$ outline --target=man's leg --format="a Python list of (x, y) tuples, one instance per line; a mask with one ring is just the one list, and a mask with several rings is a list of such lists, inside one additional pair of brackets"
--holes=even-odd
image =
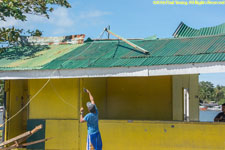
[(89, 134), (87, 137), (87, 150), (95, 150), (91, 142), (91, 136)]
[(94, 150), (102, 150), (102, 142), (100, 132), (90, 135), (90, 143), (91, 141), (93, 148), (94, 146)]
[(97, 136), (97, 149), (95, 150), (102, 150), (102, 141), (100, 131)]

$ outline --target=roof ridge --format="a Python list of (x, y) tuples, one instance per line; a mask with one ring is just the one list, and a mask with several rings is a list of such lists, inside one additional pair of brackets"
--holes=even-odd
[(187, 25), (182, 22), (178, 25), (178, 26), (173, 34), (174, 37), (190, 37), (201, 36), (216, 35), (221, 34), (225, 34), (225, 23), (220, 24), (215, 26), (208, 27), (204, 27), (197, 29), (191, 27)]
[[(186, 37), (178, 37), (164, 38), (150, 39), (130, 39), (133, 41), (149, 41), (164, 40), (169, 40), (184, 39), (192, 39), (201, 38), (214, 37), (225, 36), (225, 33), (221, 33), (223, 34), (211, 35), (200, 36)], [(107, 42), (118, 42), (119, 38), (118, 40), (105, 40), (107, 41), (103, 40), (104, 41), (99, 40), (95, 40), (95, 44), (96, 43)], [(87, 42), (83, 42), (85, 43), (94, 42), (94, 41), (85, 41)], [(121, 42), (123, 42), (122, 40)]]

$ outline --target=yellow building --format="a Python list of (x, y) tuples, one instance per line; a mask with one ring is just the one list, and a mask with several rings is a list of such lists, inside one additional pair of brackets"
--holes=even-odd
[[(182, 38), (139, 40), (130, 40), (150, 52), (147, 54), (143, 54), (125, 43), (117, 40), (107, 40), (87, 41), (82, 44), (83, 35), (70, 37), (70, 42), (56, 43), (46, 44), (12, 48), (7, 52), (1, 54), (0, 79), (5, 80), (5, 121), (9, 119), (4, 126), (4, 141), (33, 128), (42, 123), (43, 129), (33, 135), (28, 141), (52, 137), (54, 138), (44, 143), (29, 146), (27, 149), (66, 150), (86, 150), (87, 125), (79, 123), (79, 110), (83, 105), (87, 111), (85, 104), (89, 99), (87, 94), (83, 93), (83, 88), (87, 88), (92, 92), (99, 110), (99, 125), (102, 136), (104, 150), (150, 150), (163, 150), (167, 149), (176, 150), (186, 150), (190, 149), (203, 150), (225, 150), (225, 141), (223, 137), (225, 133), (225, 123), (209, 123), (199, 122), (198, 77), (199, 73), (222, 72), (225, 68), (225, 35)], [(11, 58), (15, 48), (24, 52), (29, 50), (29, 56), (24, 53), (20, 56)], [(36, 39), (34, 43), (41, 39)]]

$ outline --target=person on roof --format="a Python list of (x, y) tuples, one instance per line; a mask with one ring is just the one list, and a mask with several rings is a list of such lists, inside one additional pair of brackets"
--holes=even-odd
[(87, 141), (87, 150), (102, 150), (102, 141), (98, 125), (98, 110), (95, 104), (94, 99), (90, 91), (86, 89), (84, 89), (85, 92), (89, 94), (90, 102), (86, 102), (88, 103), (86, 104), (89, 112), (85, 117), (83, 117), (84, 113), (84, 109), (82, 106), (80, 109), (80, 123), (87, 122), (87, 128), (88, 132)]
[(222, 105), (222, 112), (221, 112), (218, 114), (217, 115), (214, 119), (214, 122), (225, 122), (225, 103), (223, 104)]

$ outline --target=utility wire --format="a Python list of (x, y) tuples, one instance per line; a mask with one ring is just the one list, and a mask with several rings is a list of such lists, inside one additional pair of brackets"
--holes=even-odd
[[(63, 102), (74, 109), (76, 109), (76, 107), (75, 107), (71, 104), (67, 102), (66, 101), (57, 91), (57, 88), (56, 90), (55, 85), (54, 87), (51, 81), (50, 83), (53, 90), (62, 102)], [(92, 46), (92, 44), (98, 39), (94, 40), (84, 51), (83, 49), (83, 52)], [(105, 32), (105, 29), (100, 35), (98, 38), (99, 39), (101, 39), (103, 36)]]

